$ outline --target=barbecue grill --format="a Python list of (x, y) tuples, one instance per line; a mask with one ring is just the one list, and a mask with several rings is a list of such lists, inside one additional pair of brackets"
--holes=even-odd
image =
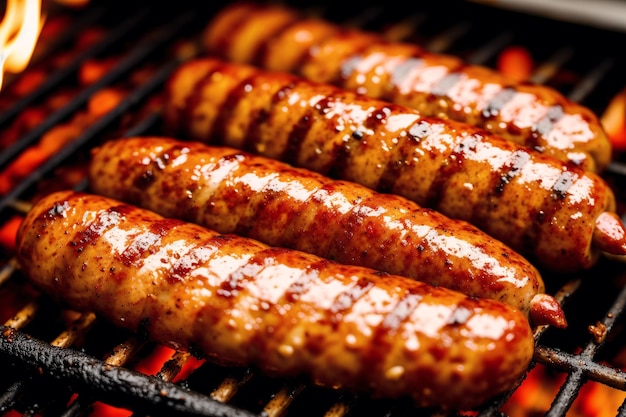
[[(209, 17), (219, 9), (219, 4), (196, 5), (106, 1), (93, 0), (82, 8), (66, 8), (50, 3), (48, 22), (58, 26), (41, 40), (29, 68), (21, 74), (6, 76), (0, 98), (0, 172), (6, 173), (0, 183), (0, 230), (11, 228), (28, 209), (30, 200), (58, 188), (87, 189), (84, 171), (91, 147), (115, 137), (162, 133), (159, 103), (165, 80), (181, 62), (199, 54), (198, 37)], [(99, 321), (93, 314), (79, 314), (60, 307), (26, 283), (6, 241), (0, 252), (0, 367), (0, 415), (102, 415), (102, 403), (132, 411), (132, 415), (231, 416), (376, 416), (445, 415), (440, 410), (418, 410), (406, 401), (377, 400), (312, 385), (308, 381), (267, 377), (252, 369), (225, 368), (203, 360), (192, 352), (177, 352)], [(325, 2), (299, 3), (297, 7), (343, 24), (378, 31), (395, 38), (417, 42), (434, 51), (458, 55), (472, 63), (495, 67), (502, 51), (513, 45), (524, 46), (537, 64), (530, 80), (551, 86), (602, 115), (612, 99), (626, 87), (626, 59), (620, 49), (626, 39), (626, 21), (622, 30), (560, 20), (468, 2), (430, 2), (408, 9), (399, 4), (374, 2), (356, 11), (342, 11)], [(626, 337), (622, 316), (626, 302), (626, 262), (605, 257), (592, 270), (563, 276), (543, 273), (549, 292), (562, 302), (570, 325), (565, 331), (542, 326), (535, 332), (536, 350), (531, 371), (540, 366), (551, 377), (554, 395), (540, 412), (550, 416), (566, 416), (591, 383), (621, 392), (624, 402), (608, 412), (626, 416)], [(618, 197), (618, 213), (623, 214), (626, 201), (626, 160), (620, 151), (604, 175)], [(471, 415), (487, 416), (514, 413), (509, 401), (526, 386), (522, 380), (516, 389), (494, 399)], [(49, 155), (34, 165), (31, 158), (48, 150)], [(515, 415), (530, 415), (530, 411), (515, 409)]]

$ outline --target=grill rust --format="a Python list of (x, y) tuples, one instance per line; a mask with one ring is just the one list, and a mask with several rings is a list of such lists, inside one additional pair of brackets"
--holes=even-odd
[[(405, 401), (374, 400), (310, 385), (307, 381), (271, 379), (251, 369), (222, 368), (189, 353), (172, 351), (98, 321), (97, 317), (61, 309), (23, 280), (7, 242), (0, 252), (0, 378), (0, 412), (10, 415), (43, 413), (62, 416), (99, 415), (105, 404), (132, 410), (133, 415), (236, 416), (360, 416), (443, 415), (436, 410), (415, 410)], [(84, 10), (58, 10), (63, 26), (53, 41), (40, 45), (41, 53), (26, 72), (9, 80), (0, 96), (0, 172), (11, 172), (11, 182), (0, 187), (0, 228), (9, 230), (29, 208), (29, 201), (53, 189), (86, 187), (84, 171), (89, 149), (113, 137), (160, 133), (160, 93), (166, 79), (180, 62), (197, 54), (196, 37), (219, 5), (188, 8), (179, 5), (159, 6), (92, 1)], [(385, 33), (388, 37), (419, 42), (433, 51), (458, 55), (472, 63), (495, 67), (500, 53), (510, 45), (521, 45), (528, 49), (537, 64), (529, 80), (554, 87), (601, 115), (613, 97), (626, 86), (623, 73), (626, 66), (617, 48), (607, 55), (606, 48), (580, 49), (583, 39), (606, 45), (621, 45), (625, 34), (500, 10), (468, 3), (420, 6), (408, 13), (402, 7), (382, 7), (376, 3), (350, 15), (325, 3), (315, 2), (298, 6), (344, 24)], [(590, 382), (626, 393), (622, 315), (626, 301), (626, 269), (622, 261), (605, 258), (591, 270), (567, 276), (545, 276), (549, 291), (563, 304), (570, 326), (566, 331), (543, 327), (535, 332), (536, 348), (534, 364), (563, 377), (545, 415), (565, 416)], [(624, 213), (626, 172), (624, 155), (618, 151), (604, 176), (616, 192), (619, 213)], [(476, 415), (487, 416), (507, 410), (506, 404), (525, 384), (478, 409)], [(50, 156), (25, 172), (16, 169), (33, 148), (49, 150)], [(34, 80), (39, 70), (47, 76), (34, 89), (20, 94), (20, 83), (29, 77)], [(27, 127), (22, 119), (25, 114), (36, 115), (38, 123)], [(144, 363), (155, 356), (161, 359), (156, 366)], [(66, 56), (55, 68), (51, 57)], [(626, 408), (623, 404), (612, 413), (623, 416)], [(89, 69), (103, 74), (90, 75)]]

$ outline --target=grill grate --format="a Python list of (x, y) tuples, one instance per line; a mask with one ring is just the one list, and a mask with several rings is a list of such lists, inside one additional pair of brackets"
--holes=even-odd
[[(92, 314), (79, 315), (60, 309), (25, 282), (9, 253), (0, 252), (0, 303), (9, 302), (11, 314), (0, 329), (0, 415), (14, 409), (29, 415), (41, 413), (66, 417), (88, 415), (98, 401), (130, 409), (134, 415), (228, 416), (280, 416), (289, 415), (335, 417), (366, 415), (370, 416), (443, 415), (435, 410), (415, 410), (403, 401), (374, 400), (312, 386), (301, 380), (278, 380), (257, 374), (254, 369), (229, 369), (201, 361), (183, 377), (185, 366), (198, 360), (189, 353), (175, 352), (153, 377), (132, 369), (139, 361), (159, 348), (138, 335), (130, 335), (99, 322)], [(83, 111), (94, 94), (108, 88), (123, 88), (126, 97), (115, 107), (88, 125), (79, 135), (0, 196), (0, 228), (15, 215), (23, 215), (29, 208), (28, 200), (52, 187), (83, 189), (87, 186), (83, 176), (66, 180), (58, 176), (65, 169), (82, 168), (90, 148), (111, 137), (159, 133), (158, 92), (173, 69), (185, 58), (198, 54), (193, 42), (215, 6), (207, 5), (202, 9), (169, 8), (94, 1), (79, 14), (56, 48), (63, 48), (67, 40), (91, 25), (106, 22), (112, 29), (93, 47), (75, 56), (65, 67), (51, 74), (44, 83), (0, 113), (0, 130), (7, 129), (24, 110), (71, 86), (72, 99), (0, 152), (0, 172), (55, 127), (68, 122), (77, 112)], [(493, 66), (500, 50), (511, 44), (527, 45), (541, 60), (531, 80), (558, 88), (570, 98), (585, 104), (598, 114), (603, 111), (611, 98), (625, 86), (623, 58), (595, 50), (582, 52), (574, 46), (582, 39), (592, 37), (595, 43), (623, 43), (623, 34), (567, 24), (471, 4), (425, 5), (408, 17), (393, 7), (366, 6), (356, 17), (314, 1), (305, 10), (354, 26), (384, 32), (391, 37), (419, 41), (434, 51), (458, 54), (474, 64)], [(547, 277), (548, 291), (563, 303), (571, 325), (566, 332), (540, 327), (536, 332), (535, 364), (566, 375), (546, 415), (565, 416), (589, 380), (626, 392), (626, 373), (610, 363), (623, 344), (622, 317), (626, 300), (626, 268), (610, 259), (604, 259), (592, 270), (570, 277)], [(73, 81), (87, 60), (118, 56), (117, 64), (99, 80), (82, 88)], [(626, 180), (626, 165), (618, 154), (605, 175), (617, 190)], [(516, 390), (512, 390), (478, 411), (479, 416), (497, 415)], [(129, 82), (135, 72), (149, 72), (139, 83)], [(626, 416), (626, 400), (615, 413)], [(119, 21), (119, 10), (125, 10), (126, 19)], [(32, 65), (44, 64), (45, 57)]]

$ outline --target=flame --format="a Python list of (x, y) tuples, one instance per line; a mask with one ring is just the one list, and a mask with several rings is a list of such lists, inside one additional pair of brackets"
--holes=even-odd
[(28, 64), (32, 55), (38, 38), (45, 19), (41, 12), (41, 0), (8, 0), (5, 14), (0, 25), (0, 89), (2, 85), (3, 77), (5, 71), (16, 73), (22, 72)]
[(85, 5), (90, 1), (88, 0), (56, 0), (56, 3), (58, 3), (64, 6), (75, 7), (81, 7)]

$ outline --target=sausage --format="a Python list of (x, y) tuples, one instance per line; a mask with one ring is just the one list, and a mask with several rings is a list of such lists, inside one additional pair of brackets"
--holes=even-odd
[(469, 297), (454, 291), (362, 267), (339, 264), (304, 252), (267, 246), (257, 241), (232, 234), (226, 235), (94, 194), (60, 191), (39, 199), (19, 227), (17, 259), (25, 276), (51, 297), (78, 311), (90, 311), (118, 326), (138, 332), (177, 349), (194, 349), (223, 365), (254, 366), (271, 375), (283, 377), (304, 376), (326, 387), (338, 387), (385, 398), (412, 397), (417, 405), (461, 409), (472, 408), (513, 386), (525, 372), (531, 361), (535, 343), (528, 321), (521, 311), (498, 301)]
[(383, 35), (339, 25), (300, 12), (280, 4), (264, 4), (239, 1), (225, 7), (209, 22), (202, 37), (204, 49), (209, 54), (236, 62), (256, 65), (270, 70), (291, 72), (314, 81), (332, 84), (377, 98), (417, 109), (422, 115), (447, 118), (475, 125), (535, 150), (595, 172), (602, 172), (611, 160), (611, 144), (597, 116), (589, 109), (568, 99), (554, 89), (541, 85), (517, 82), (490, 68), (469, 64), (458, 57), (430, 52), (415, 44), (384, 39)]
[(368, 267), (421, 280), (433, 285), (447, 287), (471, 296), (493, 298), (512, 305), (529, 315), (534, 325), (548, 324), (566, 327), (563, 310), (554, 298), (546, 294), (543, 279), (534, 266), (511, 249), (466, 222), (452, 220), (430, 209), (425, 209), (410, 201), (392, 194), (380, 194), (358, 184), (329, 178), (317, 173), (227, 147), (211, 147), (198, 142), (184, 142), (164, 137), (135, 137), (112, 140), (93, 150), (89, 168), (90, 191), (155, 211), (162, 215), (196, 223), (221, 233), (234, 233), (259, 240), (269, 245), (300, 250), (343, 263)]
[(164, 119), (167, 133), (183, 138), (238, 148), (279, 160), (335, 178), (355, 182), (380, 192), (398, 194), (424, 207), (435, 209), (448, 217), (467, 221), (519, 252), (536, 265), (556, 272), (573, 272), (593, 266), (602, 251), (620, 256), (626, 254), (626, 229), (615, 212), (616, 206), (614, 193), (599, 175), (535, 152), (478, 128), (454, 121), (424, 117), (416, 110), (378, 100), (326, 84), (315, 83), (290, 74), (273, 72), (211, 58), (199, 58), (183, 64), (174, 72), (166, 85)]

